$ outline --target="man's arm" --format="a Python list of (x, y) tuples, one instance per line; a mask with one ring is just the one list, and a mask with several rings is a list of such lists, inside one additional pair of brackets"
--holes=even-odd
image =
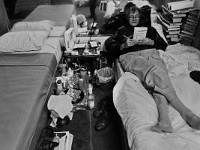
[(167, 46), (169, 45), (164, 41), (164, 40), (158, 33), (156, 29), (152, 27), (150, 27), (149, 30), (148, 37), (149, 35), (151, 39), (154, 40), (154, 45), (156, 49), (161, 49), (165, 51)]

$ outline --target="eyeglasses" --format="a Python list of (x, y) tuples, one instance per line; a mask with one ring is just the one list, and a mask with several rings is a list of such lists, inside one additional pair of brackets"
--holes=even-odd
[(128, 17), (130, 18), (128, 19), (136, 19), (134, 20), (139, 19), (140, 19), (139, 15), (134, 16), (132, 15)]

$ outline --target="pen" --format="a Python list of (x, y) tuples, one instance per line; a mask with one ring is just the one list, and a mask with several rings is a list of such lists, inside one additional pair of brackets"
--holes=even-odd
[(127, 36), (123, 35), (126, 39), (127, 37), (127, 39), (132, 37), (132, 34), (131, 36)]

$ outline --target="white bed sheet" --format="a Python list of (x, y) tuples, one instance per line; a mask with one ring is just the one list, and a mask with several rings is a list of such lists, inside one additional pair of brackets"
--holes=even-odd
[[(151, 127), (157, 123), (158, 117), (158, 113), (156, 105), (152, 98), (144, 88), (137, 77), (131, 73), (125, 72), (118, 81), (114, 88), (113, 93), (113, 98), (114, 104), (123, 122), (125, 128), (127, 132), (128, 142), (131, 150), (200, 150), (200, 131), (193, 129), (182, 119), (180, 115), (175, 109), (170, 106), (169, 109), (169, 114), (172, 124), (174, 131), (173, 133), (157, 133), (151, 131)], [(194, 81), (190, 78), (189, 73), (190, 71), (195, 70), (188, 65), (193, 61), (194, 64), (198, 64), (200, 59), (199, 51), (193, 48), (177, 44), (178, 45), (168, 46), (167, 52), (160, 51), (161, 56), (166, 64), (168, 68), (171, 81), (174, 88), (178, 96), (183, 103), (197, 115), (199, 116), (200, 112), (200, 84)]]
[(21, 54), (26, 53), (51, 53), (55, 55), (57, 62), (58, 64), (62, 56), (62, 53), (59, 39), (57, 38), (48, 38), (45, 42), (41, 50), (36, 51), (24, 52), (14, 52), (12, 53), (17, 53)]

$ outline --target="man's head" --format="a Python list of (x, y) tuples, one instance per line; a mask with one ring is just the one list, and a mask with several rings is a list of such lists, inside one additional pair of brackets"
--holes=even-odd
[[(140, 9), (134, 5), (129, 7), (128, 7), (125, 12), (126, 13), (126, 17), (128, 21), (131, 26), (137, 26), (140, 22), (141, 12), (140, 14)], [(128, 2), (127, 5), (129, 4)]]

